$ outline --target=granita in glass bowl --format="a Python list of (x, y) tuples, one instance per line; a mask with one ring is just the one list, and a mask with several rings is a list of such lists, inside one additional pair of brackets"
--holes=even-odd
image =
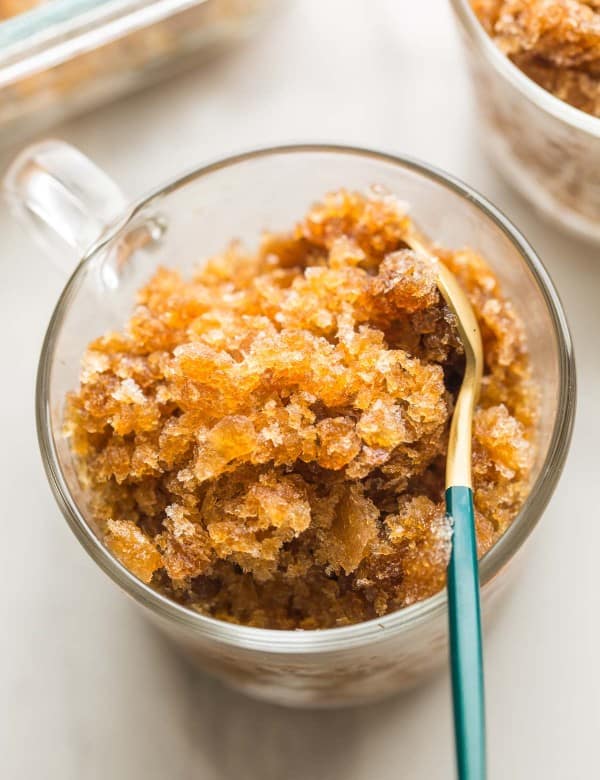
[[(328, 706), (368, 701), (414, 685), (445, 660), (447, 652), (445, 573), (451, 534), (442, 505), (447, 430), (464, 367), (455, 321), (436, 291), (435, 264), (444, 262), (461, 282), (476, 312), (484, 339), (485, 375), (473, 433), (473, 469), (484, 619), (491, 615), (555, 487), (568, 449), (574, 412), (575, 384), (571, 342), (559, 299), (539, 259), (514, 226), (478, 194), (446, 174), (404, 158), (347, 147), (303, 145), (255, 151), (197, 168), (131, 206), (111, 180), (78, 152), (55, 140), (25, 150), (8, 172), (4, 186), (12, 204), (37, 232), (61, 235), (71, 247), (76, 266), (57, 305), (42, 349), (37, 384), (38, 433), (47, 476), (67, 521), (98, 565), (146, 609), (146, 614), (199, 666), (251, 695), (295, 706)], [(415, 238), (435, 256), (431, 261), (409, 249)]]
[(479, 113), (482, 143), (500, 174), (513, 184), (551, 223), (594, 242), (600, 242), (600, 7), (596, 2), (580, 0), (452, 0), (466, 54)]

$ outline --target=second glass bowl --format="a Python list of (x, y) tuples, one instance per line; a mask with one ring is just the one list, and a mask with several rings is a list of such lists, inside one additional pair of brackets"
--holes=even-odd
[(573, 107), (546, 91), (523, 73), (500, 51), (476, 18), (468, 0), (451, 0), (464, 43), (481, 122), (482, 141), (497, 169), (547, 218), (580, 237), (600, 243), (600, 119)]

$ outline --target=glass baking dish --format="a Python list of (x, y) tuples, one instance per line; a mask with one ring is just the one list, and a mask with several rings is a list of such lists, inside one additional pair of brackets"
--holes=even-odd
[(37, 0), (0, 0), (0, 17), (11, 16), (0, 24), (0, 144), (20, 140), (57, 122), (153, 82), (186, 64), (249, 35), (279, 0), (50, 0), (27, 10)]

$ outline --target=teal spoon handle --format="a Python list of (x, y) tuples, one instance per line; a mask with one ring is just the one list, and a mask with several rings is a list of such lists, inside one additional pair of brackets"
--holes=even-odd
[(486, 774), (484, 687), (478, 565), (474, 517), (473, 494), (469, 487), (453, 486), (446, 489), (446, 512), (453, 522), (452, 549), (447, 578), (449, 617), (450, 655), (454, 714), (456, 755), (459, 780), (485, 780)]

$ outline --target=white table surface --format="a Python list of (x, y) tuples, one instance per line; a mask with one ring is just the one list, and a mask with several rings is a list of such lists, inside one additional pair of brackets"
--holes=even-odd
[[(415, 155), (460, 176), (489, 197), (523, 229), (546, 263), (562, 294), (576, 342), (579, 372), (579, 410), (571, 454), (563, 479), (535, 537), (522, 578), (485, 641), (491, 780), (582, 780), (600, 776), (598, 749), (600, 731), (599, 586), (596, 574), (600, 543), (598, 500), (600, 417), (600, 252), (554, 231), (498, 179), (479, 149), (476, 123), (458, 42), (446, 0), (297, 0), (251, 43), (200, 69), (52, 131), (84, 149), (134, 196), (198, 162), (257, 145), (294, 140), (342, 141)], [(33, 399), (36, 364), (44, 330), (63, 280), (2, 209), (0, 216), (0, 313), (3, 367), (0, 388), (2, 415), (1, 477), (4, 502), (1, 537), (5, 596), (0, 604), (0, 777), (55, 780), (220, 779), (293, 780), (442, 780), (453, 776), (449, 684), (445, 672), (411, 695), (366, 708), (333, 712), (298, 712), (253, 702), (190, 670), (144, 620), (143, 616), (87, 558), (60, 515), (42, 472), (34, 428)]]

